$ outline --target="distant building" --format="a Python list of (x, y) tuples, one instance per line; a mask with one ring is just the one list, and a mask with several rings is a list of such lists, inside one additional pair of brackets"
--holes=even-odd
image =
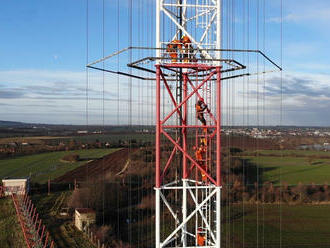
[(80, 231), (84, 231), (87, 227), (96, 222), (96, 213), (93, 209), (87, 208), (76, 208), (75, 211), (75, 224), (76, 228), (80, 230)]
[(29, 192), (30, 188), (30, 182), (29, 178), (18, 178), (16, 179), (3, 179), (2, 182), (3, 187), (4, 195), (10, 195), (14, 193), (19, 195), (23, 195)]
[(77, 134), (88, 134), (88, 131), (86, 130), (79, 130), (78, 129)]

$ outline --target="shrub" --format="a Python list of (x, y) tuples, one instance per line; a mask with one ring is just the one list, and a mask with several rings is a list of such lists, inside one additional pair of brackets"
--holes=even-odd
[(74, 162), (78, 162), (80, 160), (80, 156), (77, 154), (68, 154), (64, 156), (64, 158), (63, 156), (61, 160), (64, 161), (74, 163)]

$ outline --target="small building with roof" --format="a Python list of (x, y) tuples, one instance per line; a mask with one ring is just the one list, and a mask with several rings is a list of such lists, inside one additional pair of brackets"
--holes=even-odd
[(27, 178), (6, 178), (2, 180), (2, 182), (3, 194), (6, 196), (14, 194), (21, 195), (23, 195), (29, 193), (30, 187), (30, 180), (27, 176)]
[(80, 230), (80, 231), (84, 231), (87, 227), (96, 222), (96, 213), (93, 209), (89, 208), (76, 208), (75, 211), (75, 224), (76, 228)]

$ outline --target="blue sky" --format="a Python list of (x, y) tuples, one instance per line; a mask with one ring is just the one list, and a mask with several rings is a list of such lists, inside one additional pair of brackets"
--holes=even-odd
[[(38, 0), (24, 1), (12, 0), (3, 2), (0, 11), (0, 120), (20, 121), (42, 123), (86, 124), (86, 5), (87, 1), (75, 0)], [(330, 51), (329, 46), (330, 0), (314, 0), (312, 6), (309, 0), (283, 0), (283, 101), (282, 124), (295, 125), (330, 125), (330, 115), (326, 114), (330, 108)], [(89, 26), (88, 30), (89, 52), (89, 62), (129, 45), (129, 8), (130, 0), (105, 0), (104, 52), (103, 48), (102, 9), (103, 0), (89, 0)], [(122, 77), (118, 78), (110, 75), (105, 75), (105, 101), (103, 105), (103, 81), (102, 74), (91, 71), (89, 75), (89, 102), (88, 106), (89, 124), (100, 124), (103, 120), (103, 106), (106, 124), (124, 123), (129, 121), (129, 108), (126, 103), (129, 96), (129, 79)], [(258, 124), (255, 117), (254, 107), (265, 108), (266, 112), (258, 113), (266, 119), (265, 124), (279, 124), (280, 75), (271, 73), (265, 79), (265, 85), (261, 87), (260, 94), (264, 93), (266, 97), (265, 101), (256, 105), (251, 104), (249, 113), (245, 112), (244, 101), (240, 103), (242, 82), (237, 81), (237, 88), (230, 89), (237, 100), (232, 106), (238, 111), (233, 111), (230, 118), (226, 118), (226, 106), (231, 104), (224, 96), (224, 124), (243, 124), (242, 115), (251, 115), (250, 124)], [(132, 45), (154, 46), (153, 0), (133, 0), (132, 5), (133, 20)], [(266, 52), (279, 63), (280, 53), (280, 0), (270, 1), (266, 0), (265, 45)], [(153, 100), (148, 98), (145, 102), (137, 102), (138, 108), (132, 115), (133, 121), (145, 119), (148, 124), (152, 124)], [(241, 48), (244, 44), (239, 33), (243, 20), (240, 10), (242, 1), (236, 0), (235, 24), (237, 28), (234, 37), (235, 48)], [(148, 82), (145, 88), (136, 88), (135, 97), (153, 98), (152, 84)], [(256, 17), (251, 16), (250, 49), (256, 48), (255, 25)], [(253, 92), (257, 82), (252, 78), (250, 82), (252, 91), (249, 95), (251, 102), (255, 100)], [(258, 1), (261, 7), (264, 0), (250, 0), (252, 13)], [(259, 48), (263, 49), (263, 38), (259, 39)], [(143, 103), (147, 106), (147, 111), (143, 111)], [(229, 0), (223, 0), (225, 6)], [(118, 18), (117, 7), (120, 14)]]

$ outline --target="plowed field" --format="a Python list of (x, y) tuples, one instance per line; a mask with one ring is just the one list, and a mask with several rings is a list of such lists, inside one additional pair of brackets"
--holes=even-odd
[(93, 180), (101, 178), (104, 176), (107, 177), (111, 175), (115, 175), (116, 173), (120, 172), (128, 159), (129, 151), (128, 149), (122, 149), (105, 156), (104, 157), (85, 164), (71, 171), (70, 171), (54, 180), (52, 182), (72, 182), (76, 179), (78, 181), (82, 181)]

